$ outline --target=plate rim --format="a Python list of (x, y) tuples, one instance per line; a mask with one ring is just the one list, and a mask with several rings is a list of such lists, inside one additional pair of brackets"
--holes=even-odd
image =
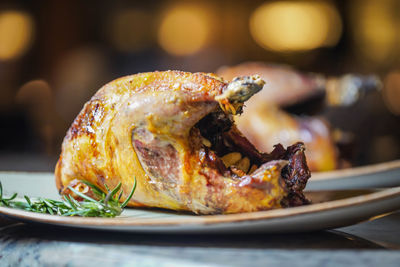
[(386, 162), (367, 165), (343, 169), (324, 172), (312, 172), (312, 175), (309, 181), (321, 181), (326, 180), (341, 179), (359, 176), (368, 175), (400, 169), (400, 159), (396, 159), (398, 160), (394, 160)]
[(139, 218), (129, 217), (129, 218), (122, 216), (111, 218), (75, 217), (67, 217), (55, 215), (42, 214), (5, 207), (0, 207), (0, 214), (19, 219), (48, 224), (81, 227), (96, 227), (100, 226), (107, 227), (144, 227), (148, 226), (157, 227), (164, 227), (206, 225), (215, 225), (227, 223), (234, 223), (254, 221), (280, 219), (292, 216), (299, 216), (334, 210), (337, 209), (346, 208), (358, 205), (367, 204), (379, 200), (384, 200), (396, 197), (400, 197), (400, 187), (393, 187), (395, 188), (384, 189), (380, 191), (358, 196), (297, 207), (245, 213), (216, 215), (193, 215), (193, 217), (183, 217), (154, 219), (148, 218)]

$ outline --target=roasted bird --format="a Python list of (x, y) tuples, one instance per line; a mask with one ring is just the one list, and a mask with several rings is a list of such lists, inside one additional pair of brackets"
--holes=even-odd
[(309, 168), (313, 171), (326, 171), (334, 169), (338, 167), (338, 155), (329, 125), (327, 122), (319, 118), (306, 116), (301, 117), (295, 116), (284, 111), (281, 107), (290, 105), (308, 98), (319, 97), (322, 92), (319, 88), (322, 82), (322, 78), (317, 76), (309, 76), (303, 75), (288, 67), (255, 63), (248, 63), (228, 68), (221, 69), (218, 73), (225, 79), (230, 80), (237, 76), (247, 75), (256, 73), (260, 73), (261, 77), (269, 82), (260, 93), (255, 96), (246, 103), (245, 112), (240, 116), (236, 116), (236, 122), (239, 130), (243, 132), (256, 148), (263, 152), (270, 151), (276, 143), (287, 145), (300, 141), (304, 143), (307, 149), (306, 154)]
[(268, 82), (260, 93), (259, 92), (255, 98), (252, 98), (252, 102), (266, 101), (266, 102), (280, 107), (287, 106), (300, 102), (306, 99), (319, 96), (323, 93), (322, 88), (324, 81), (322, 76), (313, 74), (307, 75), (301, 73), (288, 66), (280, 65), (265, 64), (260, 62), (247, 62), (234, 66), (229, 66), (221, 67), (217, 72), (218, 75), (229, 81), (235, 77), (258, 74), (263, 79)]
[(304, 146), (301, 142), (284, 149), (282, 145), (276, 145), (274, 150), (269, 154), (258, 152), (255, 148), (235, 127), (232, 115), (240, 113), (244, 102), (261, 89), (264, 83), (259, 77), (246, 77), (235, 79), (229, 83), (212, 74), (165, 71), (138, 74), (117, 79), (101, 88), (84, 107), (68, 131), (62, 146), (62, 151), (55, 172), (57, 186), (61, 194), (70, 194), (69, 186), (91, 196), (94, 194), (82, 181), (88, 181), (102, 188), (113, 188), (121, 181), (124, 193), (122, 200), (126, 198), (136, 178), (138, 187), (128, 206), (157, 207), (175, 210), (190, 211), (199, 214), (213, 214), (246, 212), (301, 205), (307, 202), (302, 192), (310, 175), (304, 155)]
[(329, 105), (349, 105), (355, 102), (361, 93), (360, 88), (368, 89), (373, 87), (376, 83), (375, 77), (369, 76), (364, 77), (347, 75), (340, 78), (327, 78), (321, 75), (299, 72), (289, 67), (280, 65), (271, 65), (255, 62), (250, 62), (231, 67), (221, 68), (217, 73), (229, 81), (237, 76), (258, 74), (264, 79), (268, 81), (264, 89), (249, 101), (242, 116), (236, 118), (237, 126), (255, 146), (260, 151), (270, 151), (277, 142), (287, 146), (298, 141), (304, 142), (307, 149), (306, 154), (309, 168), (313, 171), (327, 171), (342, 167), (345, 162), (340, 158), (338, 149), (336, 145), (332, 129), (327, 121), (317, 116), (299, 116), (288, 113), (282, 108), (300, 105), (297, 109), (303, 111), (311, 108), (315, 110), (325, 103)]
[(251, 102), (262, 101), (273, 104), (279, 107), (288, 107), (308, 102), (312, 99), (321, 100), (322, 104), (330, 106), (346, 106), (354, 104), (368, 92), (379, 90), (382, 85), (380, 79), (374, 75), (362, 75), (348, 74), (336, 77), (327, 77), (321, 74), (309, 73), (300, 72), (288, 66), (284, 65), (268, 64), (260, 62), (247, 62), (234, 66), (229, 66), (221, 67), (217, 72), (217, 74), (227, 80), (231, 80), (235, 77), (257, 74), (263, 79), (268, 81), (264, 88), (256, 97), (251, 99)]
[(298, 141), (305, 142), (307, 162), (311, 171), (326, 171), (350, 166), (351, 153), (344, 148), (352, 146), (352, 134), (341, 131), (337, 129), (333, 130), (328, 121), (315, 114), (327, 106), (348, 106), (357, 102), (368, 92), (375, 91), (381, 87), (380, 79), (374, 75), (358, 75), (348, 74), (337, 77), (329, 77), (319, 74), (300, 72), (288, 66), (267, 64), (259, 62), (248, 62), (233, 66), (220, 68), (216, 73), (228, 81), (236, 77), (257, 74), (268, 82), (260, 93), (251, 98), (246, 104), (243, 115), (235, 118), (239, 130), (261, 151), (270, 151), (277, 142), (287, 146)]
[(273, 104), (267, 105), (250, 105), (246, 107), (242, 116), (237, 116), (235, 119), (239, 129), (250, 141), (255, 147), (261, 151), (269, 151), (273, 148), (275, 144), (280, 143), (285, 146), (301, 141), (305, 143), (307, 162), (311, 171), (327, 171), (337, 168), (338, 160), (335, 144), (332, 137), (332, 133), (327, 122), (321, 118), (315, 117), (296, 117), (280, 109)]

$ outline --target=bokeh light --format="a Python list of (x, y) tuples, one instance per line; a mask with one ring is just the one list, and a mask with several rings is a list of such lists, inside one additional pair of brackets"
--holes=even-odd
[(153, 22), (151, 14), (148, 11), (140, 9), (131, 8), (129, 9), (120, 9), (113, 14), (108, 21), (108, 37), (111, 43), (119, 50), (125, 52), (137, 52), (144, 49), (150, 45), (153, 38)]
[(379, 1), (369, 0), (365, 0), (361, 1), (352, 1), (352, 20), (354, 39), (358, 49), (356, 51), (360, 53), (361, 57), (373, 62), (382, 63), (391, 59), (394, 54), (398, 52), (398, 43), (396, 43), (399, 32), (399, 25), (397, 25), (397, 9), (395, 8), (396, 2), (395, 0), (383, 0)]
[(211, 9), (207, 9), (206, 7), (189, 4), (181, 4), (168, 9), (162, 19), (158, 34), (158, 40), (161, 47), (169, 53), (171, 54), (180, 56), (193, 54), (201, 50), (211, 40), (211, 32), (213, 24), (213, 19), (211, 14), (210, 16)]
[(383, 98), (387, 107), (388, 107), (391, 112), (395, 114), (400, 115), (400, 70), (396, 70), (398, 71), (393, 71), (386, 76), (383, 91)]
[[(46, 109), (52, 102), (52, 92), (50, 87), (48, 83), (44, 80), (33, 80), (24, 84), (18, 91), (16, 95), (16, 101), (20, 104), (25, 104), (38, 109), (35, 110), (39, 110)], [(41, 115), (46, 115), (44, 111)]]
[(259, 45), (266, 49), (276, 51), (304, 51), (326, 46), (334, 46), (340, 38), (342, 30), (342, 24), (341, 19), (335, 7), (330, 2), (316, 1), (286, 1), (282, 2), (268, 2), (257, 8), (252, 14), (250, 18), (250, 30), (253, 38)]
[(64, 54), (55, 69), (54, 81), (55, 95), (55, 102), (57, 111), (63, 119), (69, 122), (76, 116), (83, 105), (98, 89), (110, 79), (109, 75), (108, 64), (103, 54), (98, 48), (90, 46), (73, 50), (68, 53)]
[(18, 11), (4, 11), (0, 13), (0, 60), (8, 60), (17, 58), (25, 53), (29, 47), (32, 41), (34, 32), (34, 27), (33, 20), (30, 15), (24, 12)]
[(24, 84), (18, 91), (16, 95), (16, 103), (23, 107), (29, 115), (30, 123), (41, 140), (47, 153), (52, 153), (54, 146), (55, 131), (57, 118), (55, 112), (53, 98), (53, 93), (47, 81), (43, 80), (33, 80)]

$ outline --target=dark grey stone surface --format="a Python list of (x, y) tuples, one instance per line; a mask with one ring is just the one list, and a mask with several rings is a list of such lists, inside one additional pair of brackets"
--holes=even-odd
[(39, 225), (16, 223), (12, 221), (0, 221), (3, 226), (0, 230), (0, 266), (158, 266), (315, 266), (339, 266), (343, 265), (360, 266), (399, 266), (400, 260), (400, 250), (396, 250), (400, 245), (400, 212), (376, 220), (336, 230), (296, 234), (284, 234), (270, 235), (266, 234), (228, 235), (161, 235), (122, 233), (100, 231), (72, 229)]

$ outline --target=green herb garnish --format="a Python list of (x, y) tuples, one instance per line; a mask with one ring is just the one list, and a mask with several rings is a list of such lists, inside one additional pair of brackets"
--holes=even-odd
[(23, 210), (54, 215), (69, 216), (96, 217), (115, 217), (121, 214), (123, 210), (130, 200), (131, 199), (136, 188), (136, 179), (135, 177), (133, 187), (127, 199), (122, 203), (119, 202), (123, 194), (123, 190), (121, 190), (121, 182), (111, 191), (106, 185), (107, 193), (95, 185), (86, 181), (81, 181), (85, 184), (90, 187), (93, 193), (100, 200), (96, 200), (82, 193), (71, 187), (67, 187), (75, 194), (83, 199), (83, 201), (78, 201), (69, 195), (64, 195), (62, 200), (55, 200), (44, 198), (30, 198), (24, 195), (25, 201), (16, 201), (17, 193), (14, 193), (11, 197), (7, 198), (3, 196), (3, 189), (0, 181), (0, 206), (22, 209)]

